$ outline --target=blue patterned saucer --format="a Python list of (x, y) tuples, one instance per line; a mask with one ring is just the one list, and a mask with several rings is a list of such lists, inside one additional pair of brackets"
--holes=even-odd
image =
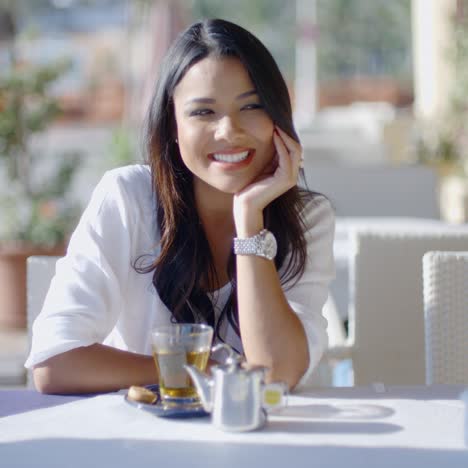
[(159, 392), (159, 384), (145, 386), (146, 388), (152, 391), (157, 397), (156, 402), (152, 404), (144, 403), (129, 399), (127, 393), (124, 397), (124, 399), (129, 405), (141, 410), (149, 412), (159, 417), (180, 419), (209, 416), (209, 413), (205, 411), (201, 403), (193, 403), (192, 399), (181, 400), (180, 403), (168, 403), (162, 402)]

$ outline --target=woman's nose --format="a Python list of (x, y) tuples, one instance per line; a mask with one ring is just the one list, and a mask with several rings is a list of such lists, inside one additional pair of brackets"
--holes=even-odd
[(214, 136), (216, 140), (232, 140), (238, 136), (242, 133), (242, 129), (236, 119), (230, 116), (223, 116), (217, 123)]

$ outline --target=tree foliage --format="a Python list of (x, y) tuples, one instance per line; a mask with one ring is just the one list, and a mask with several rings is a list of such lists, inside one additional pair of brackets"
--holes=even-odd
[(412, 72), (411, 49), (411, 0), (317, 0), (317, 9), (319, 31), (318, 52), (319, 76), (320, 80), (325, 80), (358, 76), (391, 76), (404, 81), (411, 81)]
[[(0, 73), (0, 176), (2, 177), (0, 201), (0, 240), (12, 242), (25, 242), (36, 245), (51, 246), (63, 242), (76, 222), (79, 207), (66, 199), (73, 178), (80, 162), (79, 154), (71, 152), (61, 157), (54, 165), (54, 171), (49, 176), (38, 181), (36, 173), (41, 164), (41, 159), (36, 151), (31, 151), (31, 141), (34, 135), (45, 131), (61, 112), (58, 99), (52, 95), (51, 88), (67, 71), (71, 65), (69, 60), (65, 59), (42, 65), (27, 62), (17, 58), (15, 52), (15, 37), (11, 37), (8, 43), (11, 61)], [(15, 17), (7, 10), (11, 18)]]
[(287, 79), (292, 80), (294, 76), (295, 58), (296, 24), (296, 10), (294, 1), (274, 0), (241, 0), (220, 2), (219, 0), (192, 0), (192, 14), (194, 19), (209, 18), (222, 18), (239, 24), (255, 34), (269, 48)]

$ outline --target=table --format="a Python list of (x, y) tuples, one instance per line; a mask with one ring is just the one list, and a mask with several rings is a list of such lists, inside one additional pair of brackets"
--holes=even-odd
[(30, 390), (0, 391), (0, 466), (7, 468), (27, 467), (68, 468), (89, 466), (114, 467), (215, 467), (219, 468), (262, 467), (364, 467), (395, 468), (468, 467), (468, 449), (464, 439), (464, 403), (458, 398), (463, 390), (462, 386), (398, 387), (381, 388), (376, 387), (312, 389), (290, 396), (288, 407), (270, 417), (267, 426), (261, 430), (249, 433), (223, 433), (212, 426), (209, 418), (182, 420), (163, 419), (130, 406), (124, 401), (122, 392), (88, 397), (42, 395)]

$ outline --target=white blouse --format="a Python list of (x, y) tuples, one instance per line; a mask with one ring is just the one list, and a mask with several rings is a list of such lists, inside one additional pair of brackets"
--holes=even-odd
[[(171, 323), (171, 314), (161, 300), (152, 283), (152, 273), (145, 274), (137, 273), (133, 267), (135, 259), (145, 254), (157, 255), (159, 250), (159, 234), (156, 227), (155, 204), (149, 167), (144, 165), (133, 165), (108, 171), (95, 188), (91, 200), (71, 238), (66, 256), (59, 260), (41, 312), (34, 323), (31, 351), (25, 365), (29, 368), (53, 356), (75, 348), (101, 343), (132, 352), (151, 355), (150, 330), (157, 326)], [(334, 217), (330, 204), (324, 197), (316, 197), (306, 207), (305, 219), (307, 227), (308, 262), (300, 281), (284, 292), (290, 305), (300, 318), (308, 338), (310, 365), (300, 383), (304, 383), (318, 362), (327, 343), (326, 321), (320, 313), (328, 295), (328, 286), (334, 275), (333, 251)], [(215, 306), (218, 315), (231, 291), (228, 285), (212, 296), (212, 300), (217, 299)], [(225, 341), (239, 349), (241, 342), (230, 326), (226, 324), (223, 331)]]

